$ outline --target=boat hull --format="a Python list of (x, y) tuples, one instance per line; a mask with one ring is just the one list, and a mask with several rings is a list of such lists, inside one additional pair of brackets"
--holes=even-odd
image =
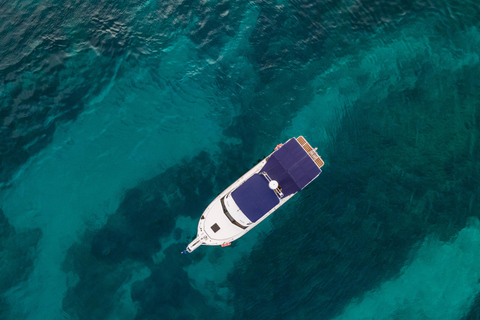
[[(241, 210), (237, 210), (244, 219), (235, 220), (229, 212), (225, 204), (227, 198), (232, 207), (238, 208), (233, 200), (232, 193), (248, 180), (257, 174), (264, 174), (267, 180), (271, 178), (263, 172), (269, 159), (275, 151), (256, 165), (228, 187), (213, 200), (205, 210), (202, 215), (198, 224), (197, 232), (197, 236), (187, 247), (184, 253), (190, 253), (202, 245), (219, 246), (228, 246), (232, 242), (238, 239), (254, 228), (295, 195), (299, 191), (292, 192), (284, 196), (280, 189), (275, 191), (275, 193), (278, 198), (278, 203), (265, 213), (262, 212), (261, 217), (255, 217), (254, 221), (250, 221), (246, 216), (243, 216)], [(315, 162), (318, 171), (317, 175), (303, 185), (302, 189), (308, 184), (316, 178), (321, 171), (320, 168), (323, 164), (323, 160), (317, 161), (319, 157), (302, 136), (295, 140), (296, 142), (305, 141), (306, 146), (302, 146), (305, 152), (310, 152), (311, 161)], [(274, 193), (274, 188), (270, 191)], [(265, 199), (261, 197), (261, 202)], [(296, 138), (292, 138), (287, 143), (291, 140)]]

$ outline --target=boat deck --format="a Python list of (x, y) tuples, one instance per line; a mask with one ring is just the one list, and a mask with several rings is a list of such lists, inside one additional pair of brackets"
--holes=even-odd
[(297, 141), (303, 148), (308, 154), (318, 167), (319, 168), (321, 168), (324, 164), (324, 162), (314, 149), (313, 149), (303, 136), (298, 136), (300, 137), (296, 138)]

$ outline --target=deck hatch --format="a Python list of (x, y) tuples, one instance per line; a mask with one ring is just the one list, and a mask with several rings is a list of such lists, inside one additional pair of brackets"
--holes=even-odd
[(215, 234), (219, 229), (220, 231), (220, 228), (217, 223), (216, 223), (212, 225), (211, 228), (214, 232)]

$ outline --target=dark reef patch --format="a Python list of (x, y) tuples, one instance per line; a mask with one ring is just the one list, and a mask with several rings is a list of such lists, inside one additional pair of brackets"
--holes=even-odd
[(7, 319), (10, 317), (10, 310), (8, 302), (4, 300), (4, 295), (7, 291), (27, 278), (33, 269), (33, 263), (37, 253), (37, 245), (42, 235), (40, 229), (34, 229), (21, 232), (17, 232), (14, 228), (8, 221), (2, 210), (0, 208), (0, 274), (2, 275), (0, 278), (0, 318)]
[(325, 158), (329, 160), (322, 176), (298, 196), (307, 200), (298, 202), (288, 215), (274, 215), (277, 229), (267, 236), (249, 256), (249, 262), (235, 269), (229, 277), (235, 296), (236, 319), (263, 319), (294, 318), (300, 313), (310, 317), (329, 318), (339, 313), (350, 300), (398, 273), (411, 256), (412, 250), (429, 234), (435, 234), (441, 239), (447, 241), (463, 228), (470, 216), (477, 216), (480, 173), (480, 149), (479, 142), (480, 105), (471, 98), (478, 95), (478, 87), (472, 86), (471, 73), (479, 72), (478, 67), (463, 69), (442, 78), (442, 85), (449, 88), (438, 97), (431, 87), (440, 78), (427, 63), (421, 67), (415, 87), (403, 92), (392, 92), (383, 101), (370, 101), (370, 96), (357, 101), (342, 121), (341, 129)]
[(191, 261), (178, 253), (185, 248), (182, 244), (177, 244), (169, 246), (165, 251), (166, 258), (160, 264), (153, 266), (151, 274), (147, 279), (133, 283), (131, 291), (132, 300), (138, 303), (141, 307), (135, 319), (224, 319), (223, 316), (215, 311), (216, 307), (208, 304), (202, 293), (195, 289), (189, 284), (190, 280), (187, 274), (182, 267), (184, 267), (204, 256), (202, 253)]
[[(110, 216), (105, 226), (95, 232), (86, 233), (83, 240), (71, 248), (64, 263), (64, 269), (67, 273), (76, 274), (79, 280), (71, 284), (63, 303), (64, 309), (67, 313), (80, 319), (92, 319), (92, 314), (83, 310), (91, 310), (95, 313), (94, 318), (103, 318), (112, 312), (112, 307), (116, 305), (115, 294), (132, 276), (141, 266), (146, 267), (151, 271), (151, 275), (145, 280), (135, 282), (132, 287), (132, 298), (139, 307), (137, 319), (149, 319), (153, 317), (166, 317), (175, 319), (174, 315), (188, 318), (193, 314), (197, 315), (193, 319), (203, 319), (202, 313), (207, 317), (213, 317), (202, 296), (191, 284), (183, 268), (188, 265), (203, 258), (205, 254), (200, 252), (187, 258), (179, 254), (184, 248), (186, 242), (195, 236), (194, 231), (175, 228), (175, 223), (179, 216), (189, 216), (197, 218), (210, 201), (230, 183), (229, 177), (238, 176), (247, 169), (227, 164), (230, 157), (249, 158), (237, 149), (224, 145), (225, 153), (214, 159), (206, 153), (201, 153), (192, 159), (184, 162), (149, 180), (141, 183), (136, 187), (127, 191), (117, 211)], [(176, 239), (175, 244), (163, 249), (160, 243), (170, 237)], [(162, 251), (165, 259), (156, 263), (155, 255)], [(95, 298), (97, 296), (105, 297), (101, 301)], [(253, 163), (251, 158), (248, 162)]]

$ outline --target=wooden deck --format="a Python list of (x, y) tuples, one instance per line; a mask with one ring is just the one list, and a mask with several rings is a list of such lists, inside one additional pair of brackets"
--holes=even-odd
[(309, 155), (314, 162), (315, 162), (319, 169), (320, 168), (324, 165), (324, 162), (314, 149), (313, 149), (303, 136), (298, 136), (300, 137), (296, 138), (297, 141)]

